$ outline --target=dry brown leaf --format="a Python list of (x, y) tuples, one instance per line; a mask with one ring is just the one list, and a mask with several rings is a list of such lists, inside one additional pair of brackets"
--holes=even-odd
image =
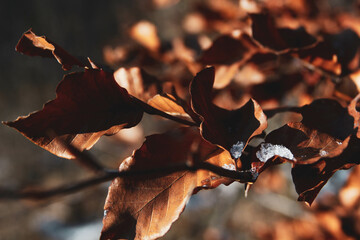
[(17, 51), (26, 55), (33, 56), (40, 56), (44, 57), (55, 58), (62, 66), (64, 70), (71, 70), (72, 66), (77, 65), (81, 67), (85, 67), (85, 64), (78, 59), (74, 57), (68, 53), (62, 48), (45, 37), (43, 36), (38, 36), (34, 34), (31, 30), (29, 30), (23, 34), (18, 43), (16, 47)]
[(36, 144), (42, 147), (55, 155), (66, 158), (72, 158), (76, 157), (66, 148), (62, 142), (71, 144), (80, 150), (89, 149), (96, 143), (101, 136), (114, 134), (123, 128), (128, 128), (137, 125), (142, 117), (143, 111), (138, 105), (133, 102), (132, 98), (124, 88), (120, 87), (113, 77), (112, 73), (107, 73), (102, 70), (85, 69), (85, 72), (73, 73), (65, 76), (58, 86), (56, 91), (57, 95), (55, 99), (45, 104), (43, 109), (24, 117), (20, 117), (16, 120), (12, 122), (6, 122), (5, 124), (17, 130)]
[[(109, 189), (109, 193), (105, 205), (105, 215), (103, 221), (104, 226), (102, 232), (101, 239), (155, 239), (164, 235), (168, 230), (173, 222), (177, 220), (194, 190), (213, 188), (222, 183), (228, 184), (232, 182), (225, 178), (221, 178), (207, 171), (200, 170), (195, 172), (185, 171), (177, 172), (169, 174), (165, 172), (156, 174), (148, 174), (120, 179), (118, 178), (113, 181)], [(120, 166), (120, 171), (155, 169), (159, 167), (173, 166), (177, 164), (184, 163), (189, 159), (189, 153), (194, 143), (197, 143), (200, 160), (209, 162), (213, 164), (227, 168), (235, 169), (235, 165), (228, 152), (222, 150), (212, 145), (201, 139), (197, 129), (187, 128), (183, 128), (170, 131), (166, 133), (153, 135), (148, 137), (141, 148), (135, 151), (132, 156), (124, 161)]]

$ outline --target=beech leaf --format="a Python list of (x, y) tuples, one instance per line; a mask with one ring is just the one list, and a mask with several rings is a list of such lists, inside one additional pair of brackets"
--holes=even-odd
[(303, 117), (301, 122), (308, 127), (315, 129), (328, 134), (333, 137), (338, 139), (343, 140), (349, 136), (353, 132), (354, 126), (354, 118), (348, 114), (348, 109), (342, 106), (338, 101), (331, 99), (318, 99), (309, 104), (301, 107), (299, 111)]
[(55, 58), (62, 66), (64, 70), (71, 70), (72, 66), (77, 65), (81, 67), (85, 67), (85, 64), (78, 59), (68, 53), (62, 48), (45, 37), (43, 36), (38, 36), (30, 30), (29, 30), (23, 34), (18, 43), (15, 50), (26, 55), (33, 56), (39, 56), (51, 58)]
[(36, 144), (56, 155), (66, 158), (75, 158), (58, 140), (71, 144), (80, 150), (90, 149), (103, 134), (113, 134), (117, 132), (122, 128), (129, 128), (138, 124), (142, 117), (143, 113), (142, 109), (134, 103), (132, 98), (124, 88), (120, 87), (113, 77), (113, 75), (102, 70), (88, 69), (84, 71), (65, 75), (64, 79), (60, 82), (56, 90), (56, 98), (45, 104), (43, 109), (24, 117), (20, 117), (16, 120), (12, 122), (6, 122), (5, 124), (17, 130)]
[[(115, 179), (111, 184), (104, 208), (105, 210), (104, 214), (102, 234), (100, 239), (155, 239), (164, 235), (168, 230), (173, 222), (177, 220), (194, 190), (204, 188), (213, 188), (222, 183), (228, 184), (233, 181), (225, 178), (219, 177), (214, 174), (204, 170), (199, 170), (195, 172), (183, 171), (167, 174), (166, 172), (159, 174), (145, 174), (140, 176)], [(197, 160), (206, 161), (224, 167), (232, 167), (235, 171), (235, 164), (228, 152), (220, 149), (215, 146), (204, 141), (199, 134), (196, 128), (181, 128), (161, 134), (158, 134), (147, 137), (143, 145), (120, 165), (120, 171), (140, 170), (153, 169), (158, 167), (171, 166), (181, 163), (185, 163), (189, 158), (193, 144), (197, 142), (200, 159)]]
[(212, 88), (214, 81), (215, 69), (211, 67), (203, 70), (196, 75), (191, 83), (190, 89), (193, 109), (202, 119), (201, 128), (201, 134), (207, 141), (220, 146), (229, 151), (234, 159), (238, 159), (242, 154), (243, 150), (249, 142), (250, 138), (261, 133), (267, 126), (266, 117), (258, 103), (255, 100), (251, 99), (243, 106), (235, 110), (227, 110), (219, 107), (212, 103)]
[(302, 165), (296, 164), (292, 170), (292, 175), (296, 190), (299, 195), (298, 201), (304, 201), (311, 205), (315, 198), (322, 188), (332, 176), (336, 171), (343, 169), (347, 169), (355, 165), (360, 163), (359, 159), (360, 149), (360, 141), (355, 134), (348, 137), (341, 145), (343, 150), (341, 154), (335, 157), (326, 158), (321, 158), (320, 160), (312, 164)]

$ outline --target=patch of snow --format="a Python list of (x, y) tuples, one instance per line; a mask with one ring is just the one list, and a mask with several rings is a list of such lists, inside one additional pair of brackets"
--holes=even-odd
[(104, 210), (104, 214), (103, 217), (105, 218), (107, 216), (108, 210)]
[(235, 165), (233, 164), (224, 164), (222, 167), (226, 169), (235, 171), (236, 169)]
[(241, 155), (245, 145), (244, 142), (240, 141), (239, 141), (231, 147), (230, 152), (231, 156), (235, 159), (241, 158), (240, 157)]
[(272, 158), (272, 157), (277, 156), (289, 159), (290, 160), (294, 160), (294, 157), (292, 153), (289, 149), (284, 146), (280, 145), (274, 145), (270, 143), (264, 143), (260, 145), (260, 150), (256, 152), (256, 155), (258, 159), (262, 162), (265, 162)]
[(325, 156), (329, 153), (327, 151), (323, 150), (320, 151), (320, 156)]

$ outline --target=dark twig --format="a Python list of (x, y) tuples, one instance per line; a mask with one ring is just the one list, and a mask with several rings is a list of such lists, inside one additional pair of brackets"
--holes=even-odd
[(89, 187), (112, 180), (118, 177), (133, 177), (137, 176), (150, 177), (157, 174), (167, 175), (175, 172), (184, 171), (196, 171), (201, 169), (210, 171), (220, 176), (230, 178), (237, 181), (244, 182), (253, 182), (257, 179), (257, 174), (251, 171), (234, 171), (230, 170), (205, 162), (198, 162), (191, 165), (185, 163), (181, 164), (162, 167), (159, 167), (152, 169), (135, 170), (123, 171), (108, 170), (103, 174), (99, 176), (73, 184), (58, 187), (47, 190), (37, 190), (15, 191), (7, 189), (0, 189), (0, 199), (26, 199), (39, 200), (49, 198), (54, 196), (70, 194)]

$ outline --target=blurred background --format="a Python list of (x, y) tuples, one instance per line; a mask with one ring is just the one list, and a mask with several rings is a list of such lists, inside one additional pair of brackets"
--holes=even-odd
[[(183, 23), (186, 16), (195, 9), (196, 4), (204, 1), (181, 0), (177, 1), (111, 0), (104, 1), (84, 0), (42, 1), (44, 0), (14, 1), (3, 1), (0, 11), (2, 37), (0, 39), (1, 56), (0, 87), (0, 121), (10, 121), (42, 108), (44, 103), (55, 97), (55, 90), (64, 73), (59, 64), (54, 60), (24, 56), (14, 51), (18, 40), (24, 32), (31, 28), (38, 35), (45, 35), (75, 56), (89, 56), (94, 61), (104, 65), (108, 64), (106, 51), (131, 43), (128, 32), (131, 26), (143, 19), (155, 24), (160, 39), (165, 42), (184, 35)], [(329, 215), (319, 217), (302, 203), (296, 201), (297, 195), (292, 184), (289, 165), (283, 165), (264, 173), (245, 199), (243, 184), (234, 183), (227, 187), (223, 186), (211, 191), (202, 191), (193, 197), (184, 212), (163, 239), (205, 239), (209, 240), (226, 239), (288, 239), (297, 232), (305, 231), (308, 236), (301, 239), (316, 239), (315, 236), (327, 237), (321, 230), (339, 227), (338, 219)], [(55, 240), (98, 239), (102, 226), (103, 207), (109, 183), (105, 183), (71, 195), (52, 198), (40, 201), (10, 200), (0, 200), (0, 239), (48, 239)], [(35, 145), (14, 130), (2, 125), (0, 129), (0, 187), (12, 189), (45, 189), (91, 177), (88, 173), (71, 161), (56, 157)], [(121, 136), (103, 137), (91, 151), (102, 163), (112, 168), (117, 168), (123, 159), (142, 144), (143, 136), (161, 131), (171, 123), (148, 117), (144, 118), (142, 127), (130, 134), (138, 135), (125, 141)], [(332, 205), (338, 190), (345, 183), (347, 172), (340, 171), (322, 191), (319, 197), (325, 199), (325, 206)], [(356, 1), (346, 1), (335, 0), (327, 2), (329, 7), (347, 11), (353, 7)], [(226, 1), (231, 3), (238, 7), (238, 1)], [(299, 221), (290, 226), (285, 224), (293, 221)], [(323, 220), (324, 226), (315, 229)], [(341, 239), (341, 235), (336, 235), (336, 239)]]

